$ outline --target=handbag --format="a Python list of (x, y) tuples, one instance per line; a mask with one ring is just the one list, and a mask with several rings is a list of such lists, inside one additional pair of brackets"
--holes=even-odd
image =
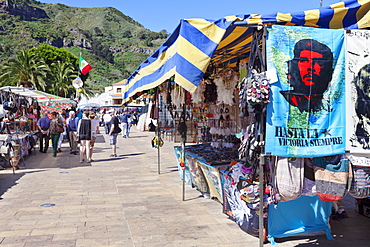
[(64, 130), (63, 126), (57, 123), (56, 126), (56, 132), (59, 133), (59, 134), (64, 132)]
[(347, 191), (349, 180), (349, 161), (346, 156), (342, 154), (343, 155), (336, 155), (325, 157), (317, 157), (313, 158), (314, 171), (316, 187), (316, 191), (320, 199), (325, 202), (331, 202), (339, 200), (343, 198), (347, 194), (348, 190)]
[(303, 183), (304, 175), (304, 158), (297, 158), (277, 157), (276, 165), (275, 170), (275, 187), (277, 190), (280, 197), (280, 201), (283, 202), (292, 200), (296, 199), (301, 196), (302, 192)]

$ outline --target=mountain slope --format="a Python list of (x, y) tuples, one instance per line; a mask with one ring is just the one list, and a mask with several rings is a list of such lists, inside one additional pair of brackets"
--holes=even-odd
[(0, 65), (23, 49), (33, 48), (45, 43), (59, 48), (63, 47), (77, 56), (81, 55), (95, 68), (90, 72), (89, 79), (99, 86), (106, 86), (128, 77), (136, 68), (144, 60), (169, 36), (166, 32), (152, 32), (144, 27), (139, 23), (112, 7), (96, 8), (83, 8), (71, 7), (61, 4), (47, 4), (32, 0), (0, 0)]

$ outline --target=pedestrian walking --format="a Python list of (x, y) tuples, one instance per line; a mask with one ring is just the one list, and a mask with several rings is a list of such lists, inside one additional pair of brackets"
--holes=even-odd
[(77, 150), (78, 142), (77, 130), (79, 119), (76, 115), (74, 111), (70, 111), (69, 114), (70, 115), (68, 119), (67, 120), (67, 127), (69, 135), (70, 153), (71, 154), (77, 155), (78, 154)]
[(89, 117), (91, 121), (91, 132), (92, 130), (90, 145), (90, 154), (89, 158), (91, 162), (95, 160), (92, 159), (93, 150), (95, 142), (97, 135), (99, 132), (99, 121), (100, 120), (96, 119), (96, 114), (94, 113), (90, 113)]
[(39, 142), (40, 140), (39, 147), (40, 147), (39, 151), (43, 153), (46, 153), (48, 149), (49, 145), (50, 136), (49, 135), (49, 129), (51, 120), (48, 117), (46, 112), (38, 121), (36, 125), (38, 126), (39, 130)]
[(127, 110), (120, 116), (120, 117), (122, 129), (122, 136), (123, 138), (127, 138), (129, 137), (130, 127), (131, 120), (131, 116)]
[(83, 118), (79, 121), (78, 128), (78, 134), (80, 142), (80, 163), (84, 162), (85, 153), (88, 164), (89, 163), (91, 162), (90, 157), (90, 144), (92, 132), (91, 123), (91, 122), (88, 111), (83, 114)]
[(51, 119), (52, 117), (50, 124), (49, 131), (51, 138), (53, 150), (53, 157), (56, 157), (57, 155), (58, 142), (61, 134), (64, 132), (63, 123), (57, 112), (52, 112), (51, 115)]
[(110, 133), (110, 122), (112, 117), (110, 113), (108, 112), (113, 111), (115, 110), (111, 110), (109, 111), (107, 112), (109, 113), (104, 114), (103, 118), (104, 122), (105, 133), (108, 134)]
[(110, 144), (112, 147), (112, 155), (111, 153), (110, 157), (117, 157), (116, 148), (117, 137), (121, 130), (119, 126), (119, 120), (117, 116), (115, 116), (115, 112), (114, 110), (110, 110), (109, 113), (111, 116), (110, 126), (111, 126), (109, 134), (110, 138)]
[(61, 113), (63, 114), (60, 114), (60, 120), (62, 121), (63, 125), (63, 133), (60, 133), (60, 136), (58, 142), (57, 152), (62, 152), (61, 148), (63, 140), (66, 138), (64, 136), (66, 132), (66, 117), (65, 113)]

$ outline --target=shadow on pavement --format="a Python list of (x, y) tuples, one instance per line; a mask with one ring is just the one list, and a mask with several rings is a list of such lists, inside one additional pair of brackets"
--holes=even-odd
[(133, 153), (135, 154), (131, 154), (119, 155), (119, 157), (121, 157), (124, 156), (122, 157), (128, 156), (132, 156), (143, 155), (146, 153)]
[(132, 154), (119, 155), (116, 157), (110, 157), (103, 159), (94, 159), (94, 163), (99, 162), (105, 162), (115, 160), (126, 159), (127, 157), (140, 155), (144, 155), (146, 153), (136, 153)]
[(122, 160), (127, 158), (113, 157), (108, 157), (110, 158), (102, 159), (94, 159), (93, 163), (106, 162), (111, 161)]
[(11, 171), (11, 169), (7, 169), (4, 171), (8, 172), (9, 170), (9, 173), (1, 173), (0, 176), (0, 200), (2, 199), (1, 196), (8, 190), (17, 184), (17, 181), (27, 173), (27, 174), (31, 173), (42, 172), (43, 170), (32, 171), (22, 172), (21, 170), (17, 170), (14, 175)]
[[(159, 173), (163, 174), (167, 174), (175, 172), (178, 172), (177, 166), (176, 169), (174, 168), (164, 172), (162, 171)], [(161, 167), (161, 169), (167, 169), (165, 167)]]

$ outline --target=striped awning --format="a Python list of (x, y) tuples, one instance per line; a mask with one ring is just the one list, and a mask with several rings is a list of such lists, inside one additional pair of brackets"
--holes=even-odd
[(6, 86), (0, 88), (0, 91), (12, 92), (12, 93), (26, 97), (30, 97), (36, 99), (39, 103), (44, 102), (54, 102), (72, 104), (73, 104), (77, 103), (73, 100), (54, 95), (37, 90), (21, 87)]
[(229, 16), (215, 21), (203, 19), (187, 19), (181, 20), (179, 25), (167, 40), (149, 57), (141, 64), (129, 78), (124, 90), (123, 103), (127, 102), (137, 93), (154, 88), (173, 76), (178, 84), (188, 91), (193, 92), (199, 84), (210, 63), (217, 67), (234, 67), (239, 60), (248, 59), (253, 32), (256, 25), (272, 25), (305, 26), (330, 29), (362, 29), (370, 27), (370, 0), (347, 0), (323, 8), (292, 13), (282, 13), (278, 12), (267, 15), (251, 14), (245, 15)]

